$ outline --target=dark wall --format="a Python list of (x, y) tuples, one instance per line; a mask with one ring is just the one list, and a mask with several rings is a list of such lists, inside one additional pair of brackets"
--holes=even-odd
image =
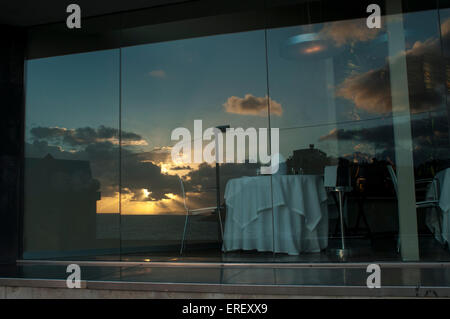
[(21, 208), (21, 188), (23, 152), (24, 98), (24, 69), (25, 35), (22, 29), (0, 25), (0, 39), (1, 43), (0, 58), (0, 132), (1, 139), (0, 146), (0, 263), (13, 263), (19, 256), (20, 238), (20, 228), (19, 224)]

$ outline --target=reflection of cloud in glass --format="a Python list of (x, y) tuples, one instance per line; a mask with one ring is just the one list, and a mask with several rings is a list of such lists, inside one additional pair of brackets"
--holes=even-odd
[[(226, 103), (222, 104), (225, 108), (226, 112), (231, 113), (244, 115), (263, 116), (261, 117), (267, 116), (268, 97), (256, 97), (251, 94), (246, 94), (244, 98), (233, 96), (229, 97)], [(271, 113), (278, 116), (282, 116), (283, 110), (281, 104), (271, 99), (270, 100), (270, 109)]]
[[(441, 56), (440, 46), (440, 42), (438, 38), (430, 38), (424, 41), (416, 41), (410, 49), (406, 50), (404, 54), (406, 56), (411, 113), (415, 113), (434, 110), (442, 104), (442, 83), (446, 82), (442, 70), (444, 63)], [(336, 94), (340, 97), (344, 98), (353, 102), (358, 109), (361, 109), (369, 113), (388, 113), (392, 110), (391, 99), (389, 66), (386, 64), (382, 67), (377, 69), (373, 69), (361, 74), (354, 74), (348, 77), (338, 86)], [(443, 40), (445, 41), (449, 34), (447, 30), (450, 28), (450, 20), (446, 20), (443, 24)], [(393, 63), (397, 63), (398, 57), (392, 57)]]
[(160, 78), (166, 78), (167, 75), (165, 71), (163, 70), (152, 70), (152, 71), (148, 73), (151, 77)]
[(391, 111), (391, 102), (390, 91), (389, 72), (384, 69), (378, 69), (376, 70), (371, 70), (365, 73), (353, 75), (345, 79), (336, 92), (337, 96), (353, 101), (356, 107), (364, 110), (370, 113), (387, 113)]
[[(140, 151), (133, 147), (123, 147), (121, 152), (123, 165), (121, 191), (122, 214), (178, 214), (183, 213), (180, 182), (178, 176), (184, 179), (190, 207), (196, 208), (205, 206), (205, 202), (209, 202), (209, 207), (215, 203), (215, 192), (210, 192), (215, 186), (215, 167), (205, 163), (201, 164), (181, 165), (172, 161), (170, 155), (171, 147), (155, 147), (149, 151)], [(119, 192), (119, 169), (118, 164), (119, 146), (113, 138), (118, 134), (117, 129), (101, 126), (96, 129), (88, 127), (72, 129), (57, 127), (37, 127), (30, 130), (30, 140), (26, 145), (26, 158), (43, 158), (49, 154), (54, 158), (72, 161), (85, 161), (89, 163), (92, 169), (92, 174), (100, 183), (101, 198), (97, 203), (97, 213), (114, 213), (118, 212)], [(256, 171), (256, 164), (223, 164), (221, 170), (221, 182), (226, 183), (228, 179), (244, 175), (253, 175)], [(131, 132), (123, 132), (124, 141), (139, 141), (144, 140), (141, 135)], [(66, 149), (77, 146), (73, 149)]]
[[(26, 148), (27, 157), (41, 158), (49, 154), (56, 158), (71, 160), (86, 160), (91, 163), (93, 174), (100, 182), (102, 186), (102, 200), (106, 197), (117, 197), (118, 185), (118, 163), (119, 147), (117, 138), (118, 130), (110, 127), (101, 126), (97, 129), (88, 127), (73, 129), (54, 127), (38, 127), (30, 130), (32, 143), (27, 143)], [(175, 176), (166, 174), (161, 170), (161, 165), (156, 164), (166, 160), (168, 151), (164, 148), (158, 148), (153, 152), (146, 152), (138, 156), (130, 150), (122, 148), (123, 161), (127, 166), (122, 185), (133, 198), (139, 198), (143, 188), (152, 193), (144, 200), (155, 201), (168, 198), (165, 194), (172, 193), (179, 194), (178, 180)], [(145, 141), (140, 135), (130, 132), (122, 132), (122, 141), (123, 145), (147, 145), (141, 142)], [(66, 151), (66, 146), (77, 146), (76, 150)], [(109, 206), (101, 203), (101, 207)]]
[[(61, 127), (35, 127), (30, 130), (31, 136), (35, 139), (44, 139), (48, 140), (61, 139), (61, 143), (72, 146), (88, 145), (94, 143), (109, 142), (113, 144), (119, 144), (119, 133), (118, 129), (102, 126), (96, 129), (88, 127), (73, 129), (69, 129)], [(147, 143), (140, 135), (130, 132), (122, 131), (121, 139), (123, 145), (147, 145)]]
[(447, 18), (441, 25), (441, 32), (442, 36), (443, 36), (447, 37), (450, 33), (450, 18)]
[(348, 44), (352, 44), (356, 42), (364, 42), (369, 41), (375, 39), (381, 30), (376, 28), (370, 30), (366, 25), (366, 19), (356, 19), (354, 20), (338, 21), (329, 23), (325, 23), (323, 29), (319, 33), (321, 37), (332, 40), (337, 47), (339, 47)]
[[(390, 124), (384, 124), (378, 126), (354, 129), (333, 129), (327, 134), (321, 137), (319, 141), (348, 141), (354, 144), (352, 147), (353, 151), (366, 153), (372, 157), (380, 159), (392, 158), (395, 152), (395, 148), (392, 125)], [(436, 115), (432, 123), (427, 117), (412, 120), (414, 153), (415, 166), (422, 164), (431, 158), (448, 158), (450, 155), (450, 150), (448, 147), (448, 140), (449, 136), (448, 127), (446, 116), (440, 116)]]

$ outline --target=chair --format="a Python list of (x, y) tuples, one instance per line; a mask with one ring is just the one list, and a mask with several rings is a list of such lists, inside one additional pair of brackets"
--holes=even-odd
[[(433, 197), (429, 200), (419, 201), (416, 202), (416, 208), (429, 208), (434, 207), (439, 208), (439, 183), (437, 179), (434, 178), (430, 179), (420, 179), (415, 181), (415, 185), (424, 185), (429, 184), (428, 187), (431, 187)], [(392, 166), (388, 165), (387, 167), (393, 184), (396, 195), (398, 196), (398, 182), (396, 174)], [(397, 243), (397, 250), (399, 253), (401, 244), (400, 241), (400, 236)], [(441, 223), (440, 218), (438, 218), (440, 233), (442, 233), (442, 227)]]
[(222, 239), (223, 237), (223, 232), (222, 221), (221, 217), (220, 208), (213, 206), (215, 207), (209, 207), (194, 209), (189, 209), (189, 208), (186, 202), (186, 195), (184, 185), (182, 178), (178, 176), (180, 182), (183, 200), (183, 202), (186, 213), (185, 223), (184, 228), (180, 251), (181, 256), (183, 252), (185, 239), (186, 235), (187, 227), (189, 220), (189, 216), (193, 216), (205, 214), (210, 213), (217, 211), (218, 215), (221, 233)]

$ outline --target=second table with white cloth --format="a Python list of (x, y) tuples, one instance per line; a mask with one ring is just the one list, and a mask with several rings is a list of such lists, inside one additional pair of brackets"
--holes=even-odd
[(243, 177), (229, 180), (226, 187), (224, 196), (227, 210), (226, 216), (223, 247), (223, 251), (242, 250), (255, 250), (263, 252), (271, 251), (296, 255), (302, 252), (319, 252), (328, 246), (328, 217), (327, 194), (323, 184), (323, 177), (316, 175), (274, 175), (267, 176)]
[[(437, 173), (435, 177), (438, 181), (439, 187), (439, 204), (440, 212), (435, 208), (430, 209), (426, 217), (426, 223), (430, 230), (434, 233), (437, 240), (443, 243), (449, 243), (450, 237), (450, 167)], [(427, 199), (431, 199), (433, 190), (430, 188), (427, 194)], [(440, 217), (441, 221), (438, 220)]]

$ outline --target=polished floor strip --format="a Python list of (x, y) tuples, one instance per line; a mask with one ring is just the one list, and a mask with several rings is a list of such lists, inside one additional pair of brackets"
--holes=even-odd
[(450, 262), (379, 262), (375, 261), (369, 262), (357, 262), (325, 263), (247, 263), (225, 262), (139, 262), (117, 261), (100, 261), (60, 260), (17, 260), (17, 265), (62, 265), (77, 264), (81, 266), (123, 267), (133, 267), (137, 266), (150, 267), (170, 267), (193, 268), (277, 268), (275, 269), (284, 268), (365, 268), (370, 264), (377, 264), (382, 268), (396, 268), (400, 269), (413, 268), (450, 268)]

